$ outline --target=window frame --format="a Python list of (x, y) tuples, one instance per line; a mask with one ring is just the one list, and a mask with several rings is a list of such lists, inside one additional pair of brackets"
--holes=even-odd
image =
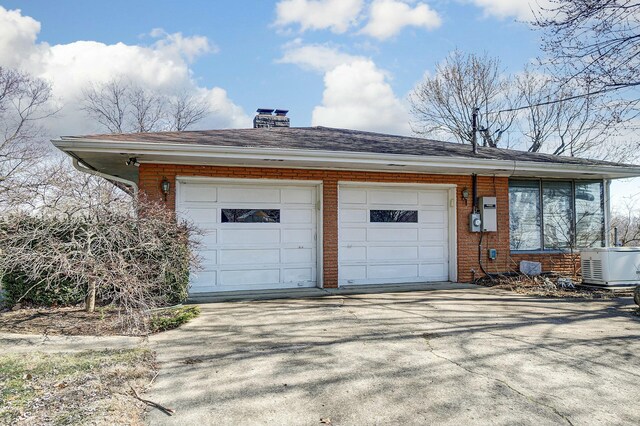
[[(606, 183), (604, 179), (561, 179), (521, 178), (509, 179), (509, 189), (512, 181), (519, 181), (536, 182), (538, 185), (538, 199), (540, 214), (540, 235), (541, 249), (531, 250), (524, 250), (510, 249), (511, 252), (521, 254), (558, 254), (579, 251), (585, 247), (577, 247), (577, 225), (576, 221), (577, 217), (576, 202), (576, 183), (596, 183), (600, 184), (600, 210), (602, 213), (600, 237), (601, 247), (606, 247), (606, 230), (607, 216), (605, 194), (606, 196)], [(571, 227), (570, 231), (571, 237), (570, 247), (566, 248), (545, 248), (545, 223), (543, 197), (543, 182), (569, 182), (571, 185)], [(510, 204), (508, 209), (512, 210)], [(511, 234), (509, 244), (511, 245)]]

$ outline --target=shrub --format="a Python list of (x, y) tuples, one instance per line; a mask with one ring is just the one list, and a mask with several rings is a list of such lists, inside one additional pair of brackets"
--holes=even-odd
[(9, 307), (13, 307), (18, 303), (39, 306), (66, 306), (80, 304), (83, 300), (84, 296), (84, 292), (80, 289), (74, 286), (72, 282), (62, 280), (54, 285), (47, 287), (37, 285), (33, 288), (33, 282), (23, 273), (11, 272), (13, 273), (5, 273), (2, 279), (3, 296), (2, 300), (5, 305)]
[(186, 307), (172, 308), (164, 310), (152, 315), (150, 321), (150, 332), (157, 332), (164, 331), (176, 328), (196, 317), (200, 314), (200, 308), (197, 306), (184, 306)]
[(187, 295), (189, 271), (195, 264), (192, 235), (194, 230), (187, 224), (177, 222), (173, 213), (162, 206), (139, 203), (135, 211), (110, 210), (97, 208), (77, 215), (34, 215), (18, 213), (0, 218), (0, 271), (4, 271), (3, 282), (9, 305), (21, 299), (32, 303), (49, 305), (53, 303), (67, 304), (77, 302), (79, 297), (87, 301), (88, 310), (93, 310), (96, 300), (115, 305), (128, 315), (130, 328), (142, 328), (149, 322), (140, 316), (154, 308), (183, 302)]

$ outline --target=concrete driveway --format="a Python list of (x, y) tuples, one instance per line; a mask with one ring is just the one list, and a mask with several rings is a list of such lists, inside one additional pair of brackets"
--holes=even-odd
[(173, 418), (151, 410), (150, 424), (234, 425), (255, 424), (284, 425), (321, 425), (321, 419), (334, 425), (415, 424), (590, 424), (640, 424), (640, 318), (631, 314), (631, 299), (576, 301), (528, 297), (481, 288), (258, 301), (227, 302), (202, 305), (202, 316), (183, 328), (151, 338), (151, 345), (157, 350), (162, 369), (148, 398), (177, 410)]

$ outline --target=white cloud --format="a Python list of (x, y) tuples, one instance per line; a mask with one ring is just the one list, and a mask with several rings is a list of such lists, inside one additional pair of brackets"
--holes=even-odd
[(190, 38), (179, 33), (167, 34), (160, 30), (154, 30), (152, 35), (159, 39), (149, 46), (129, 45), (123, 43), (107, 44), (94, 41), (79, 41), (67, 44), (51, 45), (36, 40), (40, 29), (40, 23), (18, 11), (8, 11), (0, 6), (0, 66), (16, 67), (51, 82), (55, 98), (62, 109), (56, 118), (50, 121), (49, 126), (52, 136), (94, 132), (99, 130), (94, 123), (88, 122), (78, 107), (78, 101), (83, 89), (90, 82), (103, 82), (116, 78), (125, 78), (149, 89), (168, 94), (191, 93), (206, 99), (214, 113), (205, 123), (214, 127), (249, 127), (250, 119), (227, 95), (225, 90), (217, 87), (211, 88), (201, 87), (192, 79), (189, 61), (216, 49), (205, 37), (195, 36)]
[(535, 17), (533, 11), (542, 11), (541, 7), (548, 7), (552, 4), (550, 0), (466, 0), (470, 1), (477, 6), (483, 9), (486, 16), (493, 16), (502, 19), (514, 17), (513, 18), (526, 21), (530, 20)]
[(325, 74), (324, 79), (325, 88), (323, 94), (322, 105), (315, 107), (312, 116), (312, 125), (345, 128), (399, 134), (410, 134), (409, 118), (406, 106), (396, 97), (389, 83), (385, 72), (377, 68), (373, 61), (365, 59), (360, 59), (350, 63), (340, 65)]
[(395, 36), (405, 27), (410, 26), (430, 29), (435, 29), (441, 25), (441, 19), (438, 13), (432, 9), (425, 3), (420, 3), (412, 7), (404, 1), (398, 0), (374, 0), (370, 7), (370, 13), (368, 24), (359, 32), (382, 40)]
[(363, 0), (280, 0), (276, 6), (276, 18), (275, 25), (282, 27), (297, 24), (300, 26), (301, 31), (312, 30), (329, 29), (336, 33), (343, 33), (356, 23), (363, 6)]
[(333, 69), (340, 65), (349, 63), (364, 58), (360, 56), (351, 55), (340, 51), (336, 48), (325, 44), (303, 44), (299, 38), (283, 46), (284, 50), (283, 57), (277, 60), (278, 63), (285, 63), (294, 64), (306, 70), (315, 71), (324, 73)]
[(203, 36), (183, 36), (181, 32), (171, 34), (167, 33), (161, 28), (155, 28), (150, 33), (151, 36), (159, 39), (153, 46), (158, 50), (164, 50), (166, 53), (185, 57), (190, 63), (199, 56), (209, 53), (217, 53), (220, 49)]

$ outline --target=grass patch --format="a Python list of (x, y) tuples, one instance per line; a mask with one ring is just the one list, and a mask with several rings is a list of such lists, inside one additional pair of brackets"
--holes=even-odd
[(13, 354), (0, 356), (0, 424), (142, 424), (145, 406), (128, 394), (130, 384), (140, 390), (153, 378), (155, 370), (153, 353), (146, 349), (126, 349), (47, 354), (36, 352), (28, 354)]
[(151, 332), (160, 332), (176, 328), (197, 317), (200, 313), (200, 308), (197, 306), (186, 306), (182, 307), (166, 309), (152, 315), (150, 322), (150, 328)]

